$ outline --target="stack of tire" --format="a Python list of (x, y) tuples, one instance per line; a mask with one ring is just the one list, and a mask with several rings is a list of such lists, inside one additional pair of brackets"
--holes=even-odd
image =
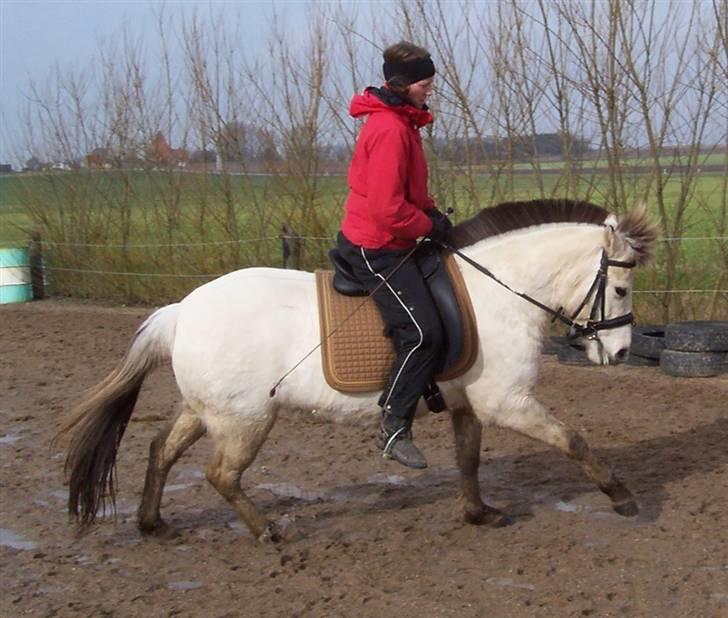
[(708, 377), (715, 376), (728, 371), (728, 321), (691, 321), (673, 323), (666, 326), (664, 333), (664, 349), (660, 354), (659, 359), (660, 369), (669, 375), (679, 377)]
[(629, 357), (627, 363), (636, 366), (656, 366), (660, 364), (660, 357), (665, 348), (665, 326), (661, 324), (656, 325), (640, 326), (634, 326), (632, 330), (632, 340)]
[[(664, 373), (678, 377), (709, 377), (728, 372), (728, 321), (688, 321), (661, 325), (635, 326), (632, 332), (632, 343), (627, 364), (634, 366), (659, 366)], [(582, 343), (561, 337), (552, 337), (544, 349), (544, 353), (556, 354), (562, 364), (588, 366), (592, 363), (587, 359)]]

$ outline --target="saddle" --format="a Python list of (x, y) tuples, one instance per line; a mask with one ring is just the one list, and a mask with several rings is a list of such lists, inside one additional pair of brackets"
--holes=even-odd
[[(385, 326), (375, 302), (368, 296), (368, 292), (354, 276), (348, 264), (334, 248), (328, 254), (336, 270), (316, 270), (315, 275), (319, 309), (323, 372), (328, 385), (341, 392), (352, 393), (381, 390), (385, 385), (395, 359), (393, 340), (385, 334)], [(475, 315), (460, 271), (452, 255), (440, 252), (437, 248), (424, 246), (413, 255), (428, 285), (441, 317), (445, 333), (446, 351), (441, 369), (435, 377), (435, 381), (447, 381), (463, 374), (474, 364), (478, 351), (478, 344)]]

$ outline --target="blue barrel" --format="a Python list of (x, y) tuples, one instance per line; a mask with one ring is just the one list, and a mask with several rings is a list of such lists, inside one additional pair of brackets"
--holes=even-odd
[(0, 248), (0, 304), (24, 302), (32, 300), (33, 295), (31, 282), (29, 254), (28, 249), (20, 248)]

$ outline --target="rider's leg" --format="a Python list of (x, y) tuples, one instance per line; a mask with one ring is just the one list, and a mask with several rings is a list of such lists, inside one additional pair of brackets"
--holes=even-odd
[(390, 377), (380, 400), (383, 410), (382, 427), (376, 442), (386, 455), (410, 467), (426, 467), (426, 460), (412, 442), (411, 427), (417, 402), (431, 381), (441, 357), (443, 342), (443, 333), (438, 311), (414, 259), (404, 260), (407, 251), (373, 251), (344, 247), (343, 253), (350, 262), (361, 280), (372, 290), (379, 286), (373, 297), (395, 344), (396, 358)]

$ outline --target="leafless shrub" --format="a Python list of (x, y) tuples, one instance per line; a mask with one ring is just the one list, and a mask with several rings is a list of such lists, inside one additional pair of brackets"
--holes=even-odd
[[(641, 299), (638, 313), (661, 319), (725, 314), (728, 253), (725, 241), (727, 174), (713, 194), (702, 194), (698, 183), (710, 145), (728, 150), (725, 84), (728, 51), (726, 3), (663, 3), (655, 0), (587, 3), (570, 0), (508, 0), (497, 2), (403, 0), (385, 5), (324, 4), (311, 7), (305, 23), (291, 28), (279, 14), (271, 19), (267, 48), (258, 54), (245, 47), (229, 11), (199, 12), (173, 18), (162, 9), (157, 15), (159, 47), (152, 52), (128, 31), (100, 51), (87, 70), (74, 72), (55, 68), (44, 86), (36, 85), (23, 123), (27, 155), (42, 161), (64, 161), (82, 169), (45, 176), (43, 183), (28, 183), (22, 201), (50, 245), (53, 271), (56, 289), (64, 293), (153, 301), (177, 297), (206, 278), (244, 266), (281, 264), (281, 229), (293, 230), (301, 239), (300, 267), (321, 267), (339, 221), (346, 193), (345, 172), (358, 127), (346, 112), (351, 94), (380, 81), (382, 47), (405, 37), (429, 47), (437, 61), (438, 83), (432, 106), (437, 121), (425, 134), (433, 194), (442, 208), (453, 207), (459, 220), (486, 206), (514, 198), (558, 196), (589, 199), (621, 212), (638, 200), (648, 201), (666, 238), (655, 267), (640, 279), (642, 287), (659, 290), (715, 285), (712, 297), (658, 293)], [(718, 238), (701, 257), (679, 239), (699, 229)], [(191, 274), (177, 279), (79, 273), (74, 270)]]

